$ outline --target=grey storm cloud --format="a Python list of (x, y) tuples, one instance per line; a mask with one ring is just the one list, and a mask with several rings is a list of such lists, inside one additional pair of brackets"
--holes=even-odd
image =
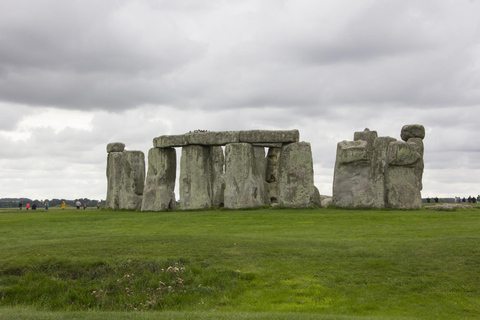
[[(0, 177), (9, 190), (0, 188), (0, 192), (40, 192), (43, 181), (53, 179), (46, 197), (57, 188), (70, 194), (94, 192), (96, 197), (102, 197), (105, 189), (105, 144), (117, 141), (126, 143), (127, 149), (148, 152), (154, 137), (166, 134), (181, 134), (198, 128), (212, 131), (261, 129), (300, 129), (301, 139), (311, 142), (315, 161), (316, 183), (323, 194), (330, 194), (336, 146), (339, 141), (353, 139), (353, 132), (369, 127), (380, 135), (399, 139), (402, 125), (409, 123), (425, 124), (427, 132), (425, 143), (425, 192), (432, 197), (434, 192), (449, 194), (448, 183), (435, 176), (450, 177), (455, 187), (467, 192), (460, 181), (467, 180), (475, 186), (468, 174), (480, 174), (480, 150), (478, 145), (480, 108), (480, 1), (396, 0), (341, 0), (337, 1), (287, 0), (206, 1), (184, 0), (139, 1), (129, 0), (82, 1), (46, 0), (0, 0), (0, 148)], [(84, 188), (77, 191), (71, 182)]]

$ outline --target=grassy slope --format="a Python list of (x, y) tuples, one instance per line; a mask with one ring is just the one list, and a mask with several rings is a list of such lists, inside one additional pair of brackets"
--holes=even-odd
[[(480, 211), (475, 209), (452, 212), (411, 211), (313, 210), (262, 210), (245, 211), (205, 211), (153, 213), (69, 210), (58, 210), (30, 212), (4, 211), (0, 212), (0, 270), (9, 270), (0, 272), (0, 290), (6, 298), (0, 301), (0, 305), (12, 305), (7, 296), (15, 294), (15, 284), (22, 285), (20, 291), (31, 285), (30, 291), (23, 291), (23, 296), (39, 291), (39, 296), (33, 301), (23, 300), (24, 305), (52, 309), (60, 308), (50, 301), (48, 287), (53, 286), (51, 270), (42, 278), (42, 270), (51, 265), (78, 273), (78, 267), (87, 269), (105, 265), (113, 273), (128, 273), (128, 261), (138, 261), (136, 272), (150, 263), (166, 266), (180, 260), (188, 270), (198, 270), (189, 280), (192, 285), (187, 298), (181, 297), (163, 309), (177, 311), (162, 315), (184, 318), (187, 311), (194, 318), (216, 318), (219, 312), (236, 311), (224, 318), (282, 318), (271, 312), (300, 312), (302, 318), (309, 313), (328, 316), (396, 318), (480, 318)], [(81, 283), (85, 290), (75, 289), (78, 279), (74, 277), (56, 279), (54, 283), (74, 300), (94, 289), (99, 290), (107, 283), (108, 274), (103, 274), (97, 279), (89, 273), (88, 277), (98, 282)], [(11, 316), (18, 313), (17, 309), (3, 308), (0, 312)], [(210, 283), (212, 290), (201, 292), (197, 285)], [(27, 308), (21, 308), (25, 319), (32, 312)], [(156, 274), (145, 273), (144, 277), (156, 277)], [(127, 263), (126, 269), (115, 269)], [(68, 289), (60, 286), (67, 281)], [(128, 303), (126, 299), (116, 304)]]

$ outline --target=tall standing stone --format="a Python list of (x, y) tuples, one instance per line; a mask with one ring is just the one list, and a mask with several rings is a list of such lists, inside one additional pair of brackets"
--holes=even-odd
[(279, 181), (278, 180), (279, 196), (279, 205), (287, 207), (306, 207), (313, 206), (315, 194), (313, 168), (313, 161), (310, 144), (306, 142), (297, 142), (288, 144), (283, 146), (280, 158)]
[(145, 161), (143, 152), (139, 151), (124, 151), (124, 144), (114, 143), (107, 146), (108, 157), (107, 158), (107, 191), (106, 208), (119, 209), (139, 209), (141, 208), (145, 179)]
[(218, 146), (213, 146), (210, 150), (211, 155), (212, 175), (212, 206), (219, 207), (224, 207), (224, 191), (225, 187), (224, 178), (224, 174), (225, 158), (224, 153), (222, 147)]
[(370, 148), (368, 142), (364, 140), (359, 140), (355, 141), (343, 141), (337, 144), (337, 153), (334, 174), (333, 195), (332, 204), (341, 207), (369, 207), (373, 205), (375, 194), (374, 187), (372, 181), (372, 169), (370, 155)]
[(279, 170), (280, 162), (281, 148), (274, 147), (270, 147), (267, 154), (266, 175), (265, 181), (266, 179), (268, 189), (266, 191), (269, 199), (269, 203), (273, 205), (278, 205), (279, 192), (278, 187)]
[(212, 205), (212, 170), (210, 147), (198, 145), (190, 145), (182, 148), (182, 152), (180, 166), (180, 179), (179, 179), (181, 210), (193, 209), (201, 209), (210, 208)]
[(384, 208), (387, 202), (386, 193), (386, 183), (385, 178), (387, 170), (388, 170), (387, 155), (388, 148), (390, 143), (396, 141), (396, 139), (389, 137), (379, 137), (374, 140), (372, 155), (372, 166), (373, 172), (372, 179), (373, 187), (375, 191), (374, 199), (373, 203), (373, 207), (380, 208)]
[(145, 187), (143, 195), (142, 206), (142, 211), (160, 211), (170, 209), (172, 210), (176, 208), (175, 190), (176, 168), (176, 152), (174, 148), (153, 148), (149, 150), (148, 159), (148, 169)]
[(264, 199), (264, 175), (258, 172), (253, 146), (249, 143), (233, 143), (226, 145), (225, 154), (225, 185), (224, 202), (226, 208), (246, 208), (260, 206), (265, 204)]

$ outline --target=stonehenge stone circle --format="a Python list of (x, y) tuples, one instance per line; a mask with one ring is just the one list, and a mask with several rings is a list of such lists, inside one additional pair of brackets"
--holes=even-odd
[(405, 125), (401, 131), (401, 136), (404, 141), (398, 141), (390, 137), (377, 137), (377, 133), (368, 129), (354, 134), (354, 141), (343, 141), (338, 143), (334, 177), (332, 204), (341, 207), (368, 208), (372, 207), (383, 208), (416, 209), (421, 207), (422, 178), (424, 166), (423, 159), (425, 130), (422, 125)]
[(313, 158), (310, 143), (300, 142), (298, 130), (273, 131), (261, 130), (214, 132), (199, 130), (181, 135), (166, 135), (153, 138), (153, 147), (148, 154), (148, 172), (145, 178), (145, 157), (141, 151), (125, 151), (125, 144), (119, 142), (107, 144), (107, 193), (106, 208), (121, 209), (140, 209), (144, 211), (176, 210), (175, 186), (177, 163), (175, 147), (181, 147), (179, 186), (181, 210), (221, 207), (236, 209), (270, 205), (296, 208), (334, 205), (340, 207), (365, 208), (391, 208), (412, 209), (421, 208), (421, 198), (425, 128), (417, 124), (403, 126), (401, 133), (402, 142), (390, 137), (378, 137), (377, 132), (366, 129), (360, 132), (355, 132), (353, 141), (338, 142), (334, 172), (333, 193), (331, 198), (322, 197), (314, 184)]
[[(181, 147), (179, 186), (181, 210), (204, 209), (212, 207), (246, 208), (272, 204), (290, 207), (306, 207), (314, 205), (321, 205), (320, 194), (313, 184), (313, 161), (309, 143), (299, 142), (299, 130), (272, 131), (261, 130), (213, 132), (198, 130), (181, 135), (166, 135), (153, 138), (153, 146), (148, 155), (148, 170), (145, 182), (145, 163), (142, 154), (126, 151), (123, 143), (111, 143), (107, 145), (107, 177), (109, 186), (107, 192), (107, 207), (118, 209), (127, 208), (139, 208), (143, 211), (159, 211), (176, 208), (175, 194), (176, 162), (176, 154), (175, 147)], [(269, 148), (267, 157), (265, 148)]]
[(121, 143), (111, 143), (107, 145), (108, 158), (107, 156), (107, 187), (106, 208), (119, 209), (140, 209), (142, 205), (142, 198), (144, 190), (145, 172), (145, 160), (143, 152), (139, 151), (124, 151), (125, 145)]

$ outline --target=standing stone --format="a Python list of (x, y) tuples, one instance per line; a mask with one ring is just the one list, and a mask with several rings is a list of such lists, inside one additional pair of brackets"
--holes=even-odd
[(225, 154), (225, 186), (224, 201), (226, 208), (246, 208), (260, 206), (265, 204), (264, 199), (264, 181), (263, 176), (258, 170), (252, 145), (248, 143), (235, 143), (226, 145)]
[(264, 204), (270, 205), (270, 200), (268, 192), (268, 184), (266, 180), (266, 173), (267, 161), (265, 151), (265, 147), (261, 146), (257, 146), (253, 145), (255, 164), (257, 168), (257, 171), (264, 184), (263, 188), (264, 200)]
[(374, 201), (375, 193), (374, 187), (372, 181), (372, 169), (368, 142), (364, 140), (358, 140), (356, 141), (343, 141), (337, 144), (337, 155), (334, 173), (333, 196), (332, 203), (337, 206), (344, 207), (371, 207)]
[(190, 145), (182, 148), (182, 151), (180, 167), (180, 179), (179, 179), (181, 210), (193, 209), (201, 209), (210, 208), (212, 205), (212, 170), (210, 147), (197, 145)]
[[(107, 164), (107, 191), (106, 208), (119, 209), (140, 209), (142, 204), (142, 197), (144, 189), (145, 177), (145, 161), (143, 152), (139, 151), (126, 151), (121, 148), (117, 148), (119, 144), (113, 145), (108, 144), (107, 149), (112, 151), (108, 153)], [(122, 150), (121, 152), (113, 151), (114, 150)]]
[(386, 195), (386, 184), (385, 179), (386, 173), (388, 169), (387, 156), (388, 147), (391, 142), (396, 141), (396, 139), (389, 137), (379, 137), (375, 139), (373, 146), (372, 159), (371, 158), (373, 172), (372, 179), (373, 187), (375, 191), (374, 199), (373, 203), (373, 207), (380, 208), (384, 208), (387, 202)]
[(142, 204), (142, 211), (160, 211), (169, 209), (174, 210), (176, 207), (175, 190), (176, 168), (176, 152), (174, 148), (153, 148), (149, 150), (148, 159), (148, 169)]
[(280, 162), (281, 148), (271, 147), (268, 151), (267, 157), (266, 172), (266, 177), (265, 179), (267, 183), (268, 188), (266, 193), (267, 193), (269, 199), (269, 203), (273, 205), (278, 205), (279, 192), (278, 187), (279, 168)]
[(387, 207), (406, 209), (417, 209), (421, 207), (421, 195), (418, 186), (418, 179), (415, 170), (422, 157), (418, 146), (413, 142), (406, 142), (396, 141), (390, 143), (387, 156), (388, 166), (388, 170), (386, 176), (386, 185)]
[(283, 146), (281, 153), (278, 185), (279, 191), (279, 205), (287, 207), (308, 207), (314, 205), (314, 197), (315, 191), (314, 186), (313, 165), (313, 161), (310, 144), (306, 142), (298, 142), (289, 144)]
[(216, 207), (224, 207), (224, 191), (225, 187), (224, 178), (224, 172), (225, 160), (224, 153), (222, 147), (215, 146), (210, 149), (211, 156), (212, 170), (212, 205)]

